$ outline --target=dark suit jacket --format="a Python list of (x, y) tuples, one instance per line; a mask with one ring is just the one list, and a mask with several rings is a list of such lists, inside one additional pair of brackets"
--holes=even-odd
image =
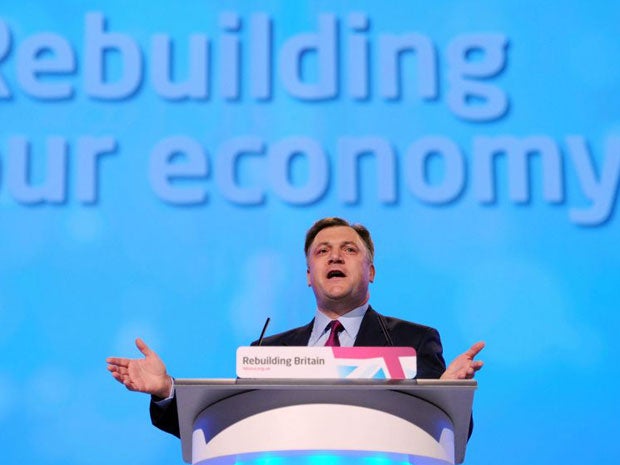
[[(390, 344), (378, 320), (382, 319), (394, 346), (409, 346), (415, 348), (417, 355), (417, 378), (439, 378), (445, 370), (445, 365), (439, 333), (433, 328), (394, 318), (381, 315), (369, 307), (363, 319), (354, 346), (386, 346)], [(164, 408), (160, 407), (151, 400), (150, 409), (151, 418), (153, 425), (169, 433), (180, 436), (179, 430), (176, 397)], [(314, 320), (307, 325), (265, 338), (261, 341), (263, 346), (307, 346), (311, 333)], [(256, 345), (257, 341), (251, 344)]]

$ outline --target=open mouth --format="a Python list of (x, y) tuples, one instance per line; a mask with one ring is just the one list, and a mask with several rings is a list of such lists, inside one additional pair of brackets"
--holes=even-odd
[(347, 276), (342, 271), (338, 270), (337, 270), (332, 270), (327, 273), (327, 279), (338, 278), (342, 278)]

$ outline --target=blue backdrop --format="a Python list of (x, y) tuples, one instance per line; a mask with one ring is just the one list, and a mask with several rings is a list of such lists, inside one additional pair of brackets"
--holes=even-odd
[(234, 350), (256, 338), (267, 315), (272, 317), (271, 333), (308, 322), (315, 308), (312, 294), (305, 284), (304, 232), (318, 217), (338, 215), (368, 225), (375, 238), (377, 278), (371, 289), (371, 303), (381, 312), (439, 328), (449, 360), (480, 338), (487, 342), (475, 403), (476, 428), (468, 447), (467, 464), (616, 464), (620, 409), (617, 401), (620, 257), (617, 197), (620, 174), (620, 39), (618, 2), (451, 1), (431, 2), (303, 2), (83, 1), (59, 0), (55, 2), (4, 2), (0, 8), (0, 443), (4, 463), (77, 464), (182, 463), (179, 442), (149, 426), (146, 396), (128, 392), (107, 374), (106, 355), (138, 355), (132, 340), (140, 335), (164, 358), (172, 375), (183, 377), (234, 377)]

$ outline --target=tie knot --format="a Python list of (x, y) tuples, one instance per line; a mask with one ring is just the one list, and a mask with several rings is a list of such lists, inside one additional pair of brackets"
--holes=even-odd
[(345, 329), (342, 323), (338, 320), (332, 320), (328, 325), (329, 330), (330, 328), (330, 333), (325, 345), (326, 346), (340, 346), (340, 343), (338, 334)]

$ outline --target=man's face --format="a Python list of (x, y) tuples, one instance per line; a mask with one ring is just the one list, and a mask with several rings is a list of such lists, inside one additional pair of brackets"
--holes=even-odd
[(346, 226), (335, 226), (323, 229), (317, 234), (309, 248), (307, 259), (308, 264), (307, 275), (307, 282), (313, 289), (319, 309), (343, 314), (365, 303), (369, 298), (368, 284), (374, 280), (375, 270), (363, 241), (354, 229)]

